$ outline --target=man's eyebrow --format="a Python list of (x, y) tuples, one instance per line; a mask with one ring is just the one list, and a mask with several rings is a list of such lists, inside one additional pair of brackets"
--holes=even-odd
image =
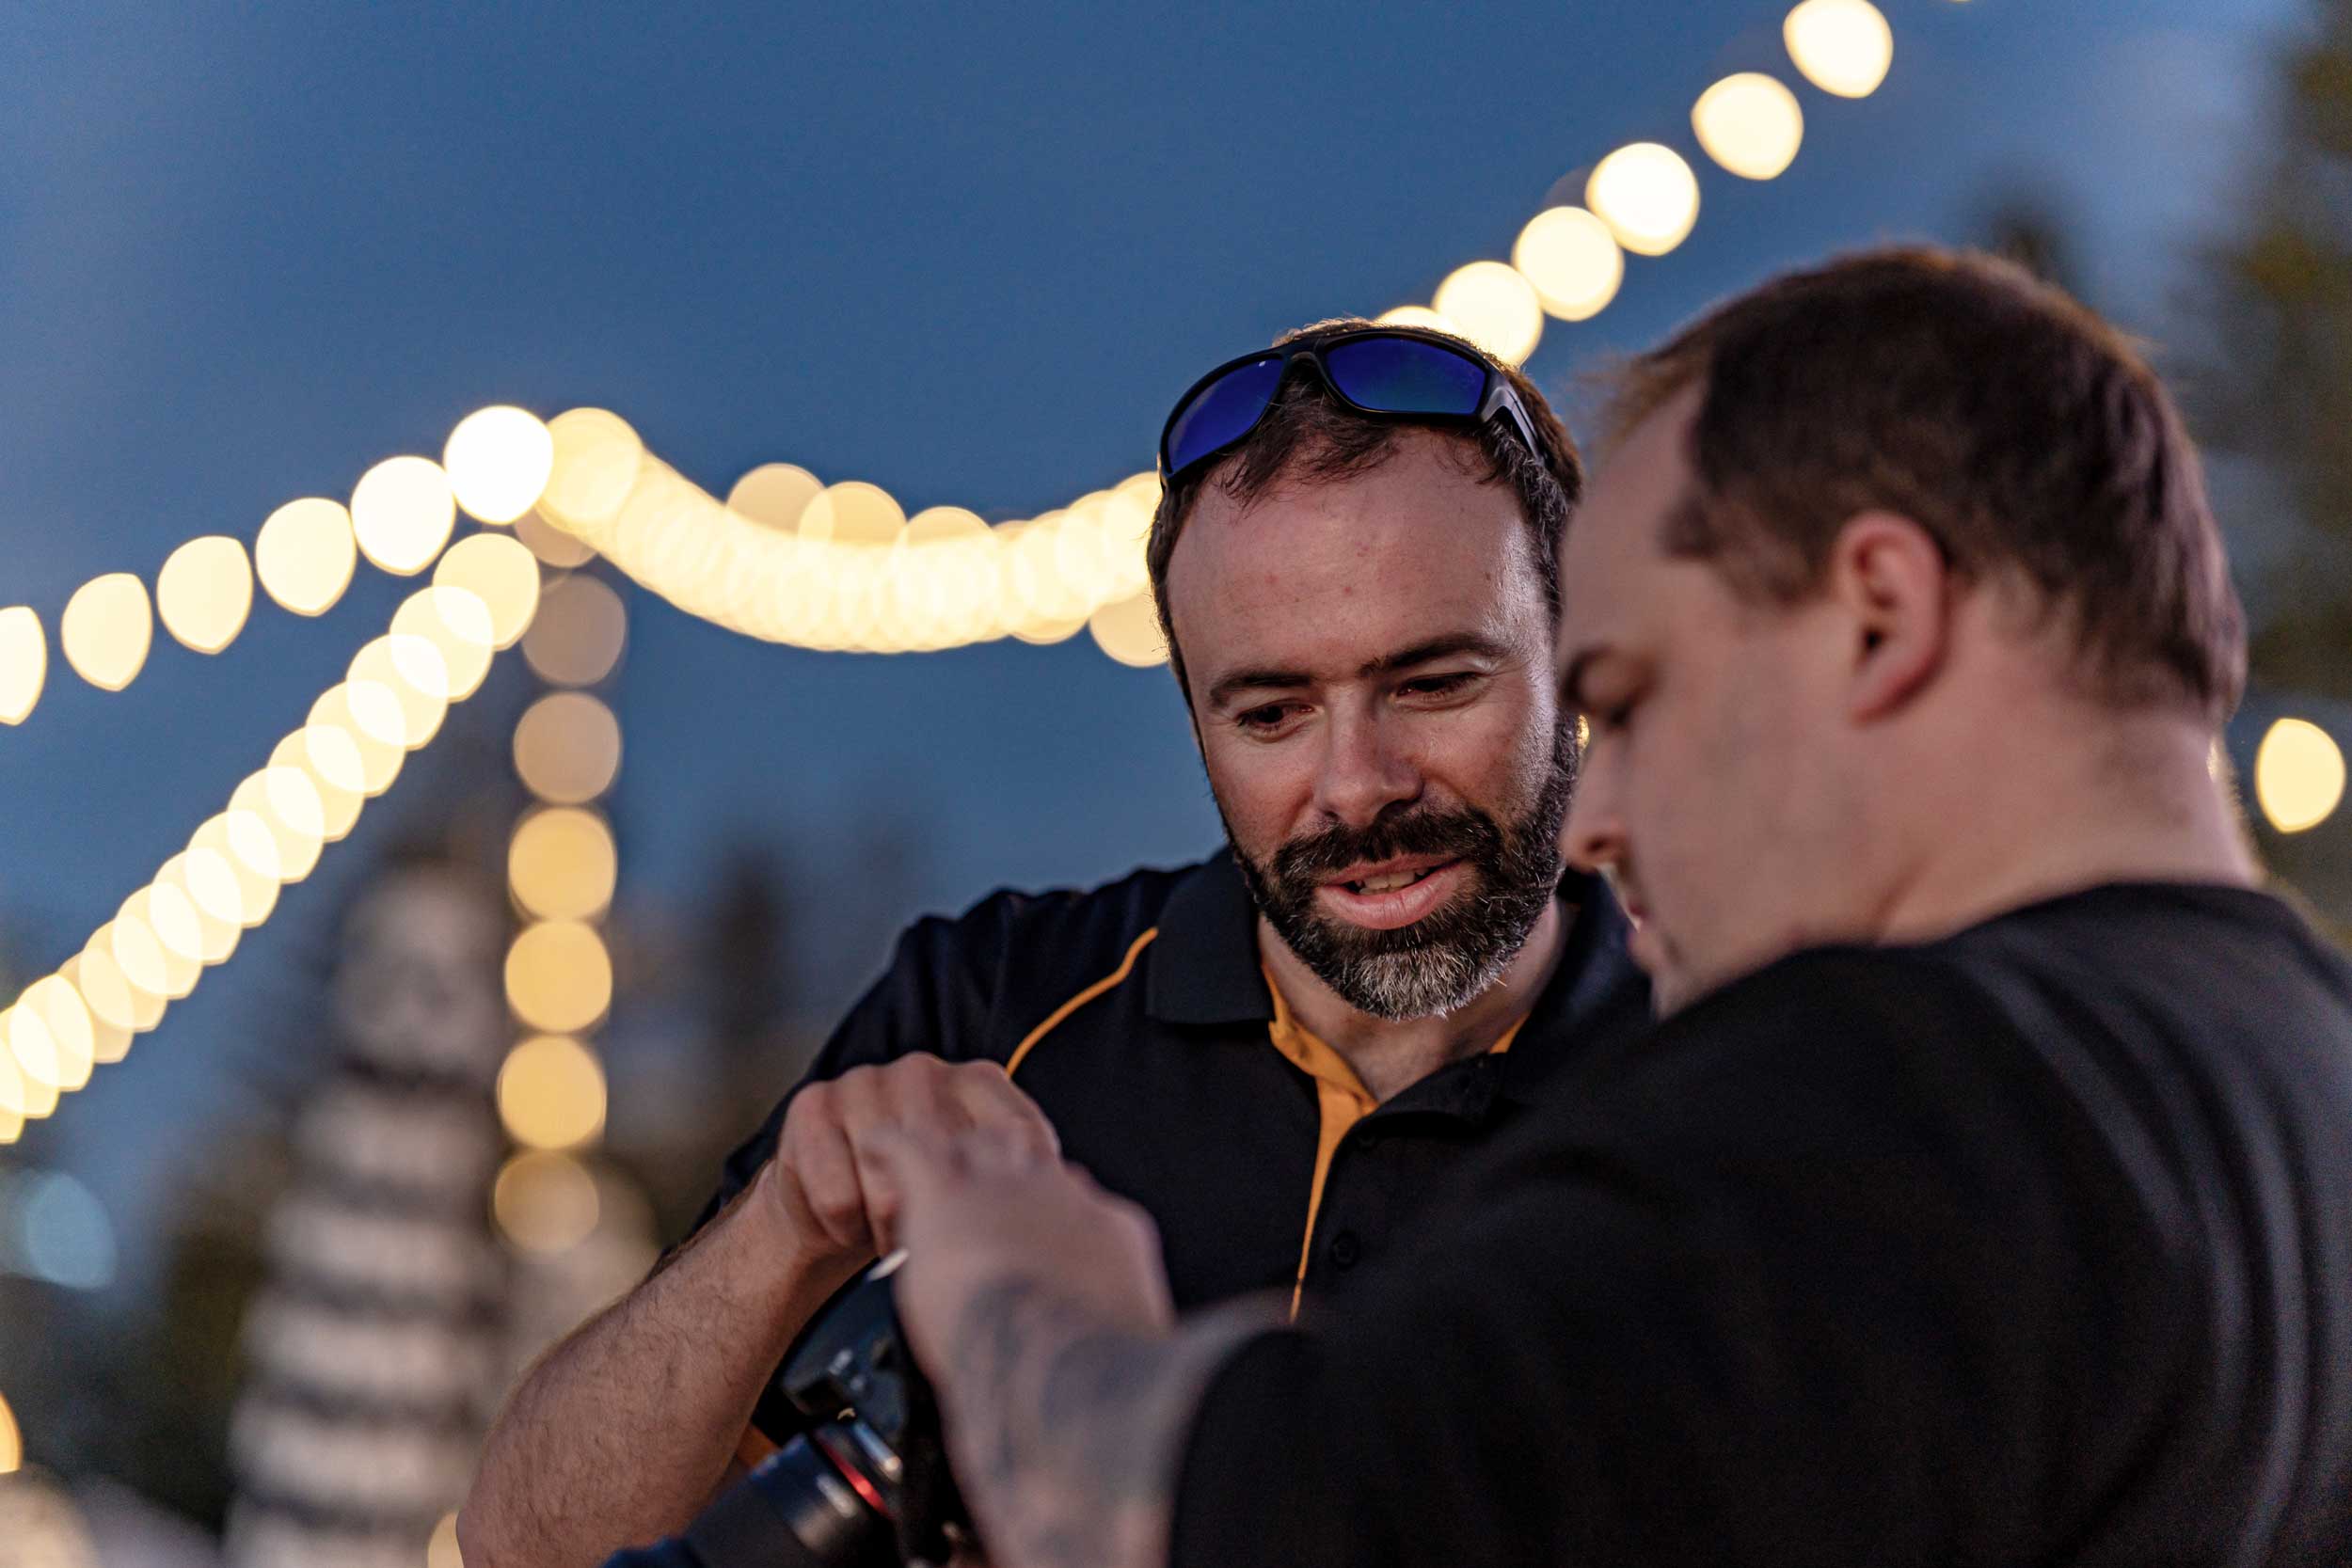
[[(1478, 632), (1448, 633), (1370, 660), (1359, 668), (1358, 676), (1367, 678), (1394, 673), (1443, 658), (1466, 655), (1499, 660), (1508, 657), (1510, 650), (1502, 643)], [(1221, 709), (1244, 691), (1291, 689), (1313, 684), (1314, 677), (1306, 672), (1270, 668), (1238, 670), (1218, 679), (1208, 689), (1207, 699), (1212, 709)]]
[(1439, 659), (1466, 655), (1499, 660), (1508, 657), (1510, 650), (1491, 638), (1472, 631), (1442, 635), (1370, 661), (1360, 667), (1359, 675), (1367, 677), (1393, 673)]
[(1218, 679), (1209, 689), (1207, 696), (1210, 707), (1221, 709), (1243, 691), (1261, 689), (1280, 690), (1311, 685), (1312, 677), (1307, 673), (1268, 668), (1235, 671)]

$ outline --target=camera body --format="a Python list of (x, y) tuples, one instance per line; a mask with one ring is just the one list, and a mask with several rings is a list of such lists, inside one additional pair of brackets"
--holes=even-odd
[(771, 1508), (782, 1514), (802, 1554), (787, 1558), (796, 1564), (880, 1565), (916, 1560), (945, 1561), (969, 1535), (968, 1518), (949, 1472), (939, 1415), (929, 1383), (904, 1342), (895, 1309), (891, 1277), (905, 1255), (895, 1252), (843, 1288), (812, 1320), (787, 1355), (777, 1386), (812, 1425), (755, 1470), (752, 1479)]

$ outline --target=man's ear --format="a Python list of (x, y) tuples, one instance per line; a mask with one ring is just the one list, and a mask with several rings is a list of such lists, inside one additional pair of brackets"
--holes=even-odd
[(1841, 528), (1827, 563), (1825, 588), (1832, 601), (1844, 610), (1854, 633), (1848, 714), (1858, 722), (1869, 722), (1894, 713), (1931, 678), (1948, 654), (1952, 626), (1952, 573), (1941, 548), (1926, 529), (1898, 513), (1875, 511), (1857, 514)]

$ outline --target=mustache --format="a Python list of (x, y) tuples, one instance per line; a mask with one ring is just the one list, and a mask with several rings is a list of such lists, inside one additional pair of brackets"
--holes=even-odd
[(1439, 855), (1476, 862), (1501, 852), (1502, 833), (1491, 818), (1476, 810), (1444, 811), (1419, 809), (1392, 818), (1380, 818), (1361, 831), (1337, 825), (1285, 844), (1275, 855), (1272, 869), (1279, 879), (1291, 884), (1322, 879), (1356, 864), (1410, 855)]

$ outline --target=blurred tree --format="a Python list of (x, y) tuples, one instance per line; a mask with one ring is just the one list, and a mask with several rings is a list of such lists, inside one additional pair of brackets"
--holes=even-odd
[(2267, 471), (2297, 533), (2286, 568), (2263, 581), (2264, 613), (2253, 642), (2253, 666), (2265, 685), (2352, 700), (2352, 0), (2317, 0), (2311, 30), (2286, 47), (2280, 60), (2271, 143), (2254, 178), (2239, 235), (2211, 256), (2217, 361), (2207, 373), (2198, 413), (2204, 438), (2223, 451), (2256, 460)]

